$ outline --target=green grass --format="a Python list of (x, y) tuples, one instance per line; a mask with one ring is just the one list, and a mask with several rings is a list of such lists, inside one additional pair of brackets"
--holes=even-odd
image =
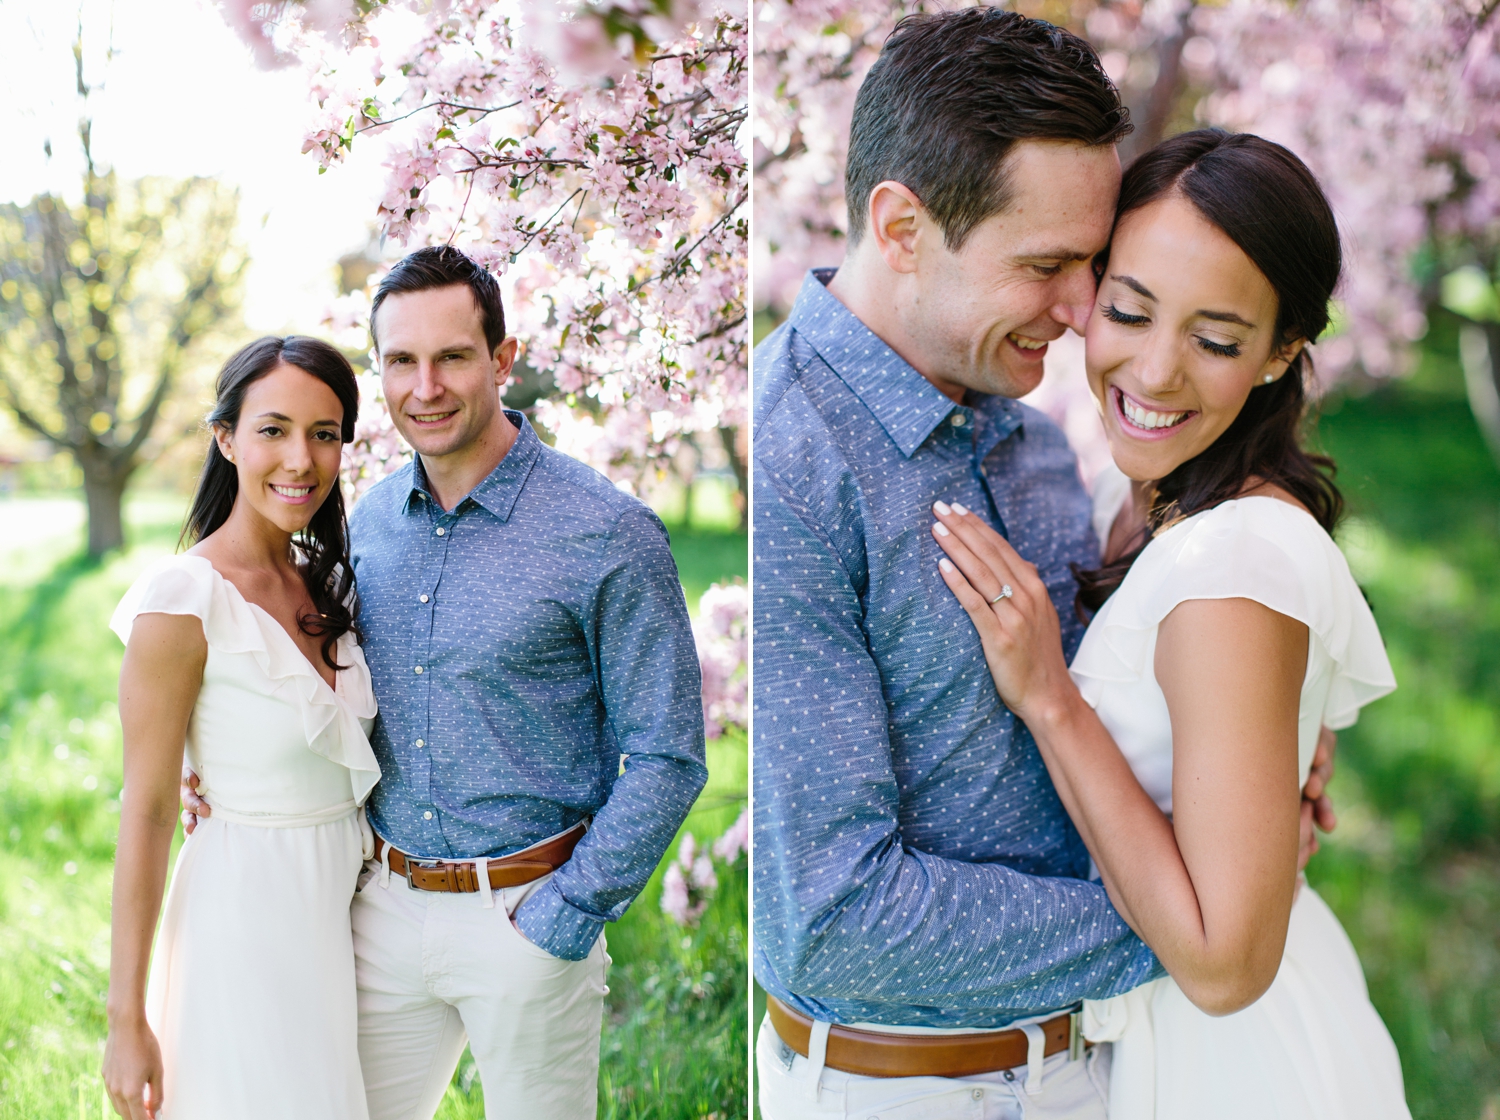
[(1367, 709), (1357, 726), (1341, 735), (1333, 792), (1342, 821), (1309, 868), (1309, 878), (1337, 912), (1361, 955), (1372, 996), (1400, 1049), (1409, 1102), (1416, 1120), (1492, 1120), (1500, 1111), (1500, 581), (1500, 476), (1466, 405), (1452, 322), (1438, 317), (1414, 377), (1363, 397), (1346, 395), (1326, 401), (1318, 428), (1320, 443), (1340, 464), (1339, 480), (1354, 514), (1339, 536), (1382, 629), (1399, 683), (1397, 692)]
[[(127, 510), (132, 549), (94, 564), (76, 557), (83, 522), (81, 504), (67, 497), (0, 499), (0, 933), (0, 1120), (70, 1120), (108, 1115), (98, 1074), (104, 1034), (103, 1000), (107, 982), (109, 893), (121, 781), (119, 725), (114, 705), (121, 646), (105, 625), (116, 601), (144, 565), (174, 548), (184, 503), (180, 496), (133, 496)], [(720, 874), (720, 891), (697, 929), (682, 930), (659, 912), (659, 873), (623, 919), (607, 930), (613, 965), (602, 1054), (600, 1116), (686, 1118), (743, 1116), (746, 1096), (745, 931), (747, 888), (744, 857)], [(685, 826), (705, 842), (720, 834), (738, 816), (748, 786), (745, 737), (731, 735), (709, 745), (710, 784)], [(698, 523), (673, 528), (673, 545), (692, 607), (711, 581), (745, 575), (745, 536)], [(438, 1115), (446, 1120), (483, 1116), (482, 1090), (466, 1055)]]

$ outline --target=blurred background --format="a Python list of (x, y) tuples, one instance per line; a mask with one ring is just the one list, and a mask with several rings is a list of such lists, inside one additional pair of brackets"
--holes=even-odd
[[(1314, 168), (1334, 202), (1349, 255), (1333, 328), (1314, 350), (1320, 383), (1307, 437), (1336, 460), (1350, 515), (1337, 537), (1374, 608), (1401, 686), (1340, 737), (1333, 795), (1341, 818), (1307, 875), (1338, 914), (1361, 955), (1370, 991), (1400, 1050), (1410, 1106), (1417, 1120), (1500, 1118), (1500, 587), (1500, 298), (1500, 61), (1494, 0), (1216, 0), (1026, 0), (1008, 6), (1082, 34), (1094, 44), (1131, 109), (1137, 130), (1120, 148), (1124, 162), (1168, 135), (1209, 124), (1258, 133), (1290, 146)], [(807, 267), (837, 265), (843, 256), (843, 154), (856, 88), (899, 15), (938, 6), (877, 0), (762, 1), (754, 9), (754, 312), (757, 343), (785, 317)], [(1047, 378), (1030, 400), (1065, 427), (1087, 483), (1109, 454), (1082, 376), (1082, 343), (1070, 334), (1049, 348)]]
[[(85, 0), (80, 4), (0, 4), (0, 95), (7, 107), (0, 178), (0, 858), (0, 1118), (109, 1117), (98, 1075), (105, 1029), (110, 884), (122, 781), (115, 683), (123, 650), (105, 624), (120, 595), (151, 560), (174, 551), (207, 440), (202, 424), (219, 366), (241, 344), (265, 334), (307, 333), (336, 340), (359, 369), (368, 365), (360, 299), (403, 246), (382, 238), (377, 211), (388, 184), (384, 143), (352, 145), (328, 168), (302, 150), (315, 106), (307, 64), (258, 65), (255, 13), (289, 8), (187, 0)], [(744, 1114), (747, 867), (742, 838), (748, 762), (743, 707), (747, 552), (739, 430), (709, 425), (675, 440), (628, 480), (667, 522), (704, 664), (711, 731), (709, 785), (646, 892), (608, 933), (613, 958), (600, 1089), (601, 1117), (722, 1117)], [(357, 484), (402, 462), (406, 449), (379, 425), (378, 406), (363, 423)], [(506, 404), (529, 412), (562, 393), (537, 358), (506, 391)], [(466, 1053), (439, 1116), (482, 1117), (483, 1090)]]

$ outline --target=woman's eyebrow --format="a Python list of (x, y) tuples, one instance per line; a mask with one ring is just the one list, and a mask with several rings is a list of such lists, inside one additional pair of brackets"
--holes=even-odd
[(1127, 275), (1113, 274), (1109, 278), (1126, 286), (1145, 298), (1156, 301), (1155, 295), (1139, 281)]
[(1196, 312), (1197, 316), (1216, 321), (1238, 324), (1250, 329), (1255, 329), (1255, 325), (1237, 314), (1230, 312), (1204, 310), (1200, 309)]

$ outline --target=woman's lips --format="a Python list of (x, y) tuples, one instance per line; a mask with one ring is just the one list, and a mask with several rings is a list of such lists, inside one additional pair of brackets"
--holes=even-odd
[(1110, 397), (1118, 425), (1123, 432), (1134, 438), (1146, 441), (1159, 441), (1169, 438), (1178, 432), (1199, 413), (1192, 410), (1178, 410), (1170, 412), (1149, 408), (1116, 386), (1112, 386)]

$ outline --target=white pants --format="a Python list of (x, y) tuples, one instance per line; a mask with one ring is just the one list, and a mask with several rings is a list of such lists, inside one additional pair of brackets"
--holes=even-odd
[(1070, 1060), (1065, 1051), (1042, 1061), (1038, 1086), (1026, 1066), (961, 1078), (923, 1077), (885, 1078), (862, 1076), (826, 1068), (816, 1071), (809, 1058), (793, 1053), (788, 1065), (786, 1050), (767, 1017), (759, 1033), (757, 1045), (758, 1102), (763, 1120), (1005, 1120), (1106, 1120), (1109, 1046), (1094, 1046), (1080, 1060)]
[(359, 1051), (371, 1120), (430, 1120), (438, 1108), (467, 1040), (483, 1082), (487, 1120), (592, 1120), (596, 1113), (599, 1048), (608, 957), (602, 934), (586, 958), (573, 963), (552, 956), (528, 940), (511, 924), (510, 913), (547, 879), (493, 892), (493, 907), (484, 906), (485, 895), (415, 891), (394, 873), (383, 888), (378, 863), (369, 862), (351, 908), (359, 1008)]

